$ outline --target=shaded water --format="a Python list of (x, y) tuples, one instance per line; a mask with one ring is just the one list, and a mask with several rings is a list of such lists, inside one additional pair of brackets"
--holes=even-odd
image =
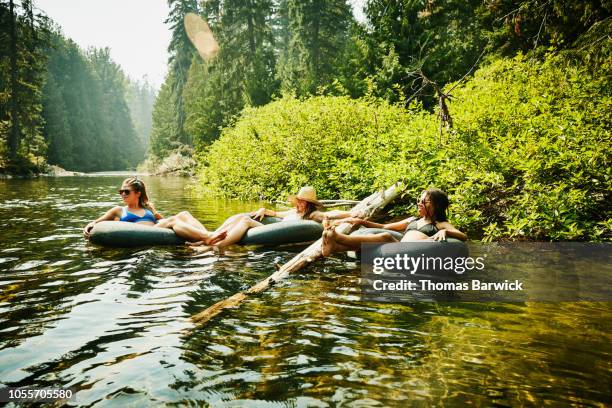
[[(611, 403), (611, 334), (612, 310), (609, 303), (584, 303), (450, 304), (416, 303), (409, 305), (369, 303), (359, 300), (359, 265), (339, 258), (320, 261), (260, 296), (249, 299), (239, 308), (224, 313), (202, 327), (195, 327), (186, 319), (217, 301), (247, 287), (273, 272), (273, 262), (285, 262), (302, 248), (298, 247), (281, 249), (236, 248), (222, 256), (195, 254), (184, 248), (103, 249), (86, 243), (81, 236), (82, 226), (119, 202), (116, 192), (123, 176), (101, 176), (30, 180), (0, 180), (0, 218), (2, 234), (0, 252), (0, 386), (73, 386), (78, 392), (72, 405), (97, 406), (210, 404), (214, 406), (464, 406), (570, 405), (604, 406)], [(187, 209), (207, 225), (215, 228), (227, 215), (255, 208), (257, 204), (215, 200), (190, 194), (185, 178), (144, 178), (159, 211), (168, 215)]]

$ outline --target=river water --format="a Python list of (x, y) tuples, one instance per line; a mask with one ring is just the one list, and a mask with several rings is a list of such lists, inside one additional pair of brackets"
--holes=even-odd
[[(361, 301), (359, 294), (359, 265), (340, 257), (319, 261), (261, 295), (247, 300), (241, 307), (227, 311), (201, 327), (195, 327), (187, 318), (217, 301), (247, 287), (274, 272), (273, 263), (284, 263), (303, 248), (235, 248), (220, 257), (214, 254), (195, 254), (183, 247), (112, 249), (98, 248), (82, 240), (81, 227), (118, 202), (117, 190), (123, 177), (115, 174), (86, 177), (0, 180), (0, 385), (15, 387), (72, 387), (78, 392), (69, 405), (90, 406), (194, 405), (279, 407), (284, 406), (457, 406), (610, 405), (611, 399), (612, 308), (609, 303), (444, 303), (385, 304)], [(143, 177), (159, 211), (168, 215), (187, 209), (209, 227), (216, 227), (229, 215), (255, 208), (260, 204), (225, 201), (194, 194), (187, 179)]]

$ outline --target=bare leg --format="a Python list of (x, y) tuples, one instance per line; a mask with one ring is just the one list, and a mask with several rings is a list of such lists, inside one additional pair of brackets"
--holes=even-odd
[(236, 214), (226, 219), (221, 226), (216, 229), (216, 231), (221, 231), (230, 229), (236, 225), (243, 219), (247, 218), (250, 219), (250, 217), (244, 214)]
[(162, 220), (156, 225), (156, 227), (173, 229), (176, 235), (190, 242), (198, 241), (202, 241), (207, 244), (215, 243), (224, 238), (224, 234), (214, 233), (187, 223), (183, 221), (177, 216), (173, 216)]
[(359, 250), (362, 243), (382, 243), (397, 242), (397, 239), (387, 232), (375, 234), (359, 235), (352, 236), (336, 232), (334, 227), (327, 228), (323, 231), (321, 252), (323, 256), (327, 256), (334, 252), (340, 252), (352, 250)]
[(197, 228), (207, 231), (207, 228), (198, 220), (194, 217), (187, 211), (182, 211), (175, 216), (185, 223), (192, 225)]
[(221, 241), (216, 244), (219, 248), (223, 248), (237, 243), (241, 240), (247, 231), (252, 228), (264, 225), (247, 217), (242, 217), (238, 222), (231, 226), (227, 232), (227, 236)]

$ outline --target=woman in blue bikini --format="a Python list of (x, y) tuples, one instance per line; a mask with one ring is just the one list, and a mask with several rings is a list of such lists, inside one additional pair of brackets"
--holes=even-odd
[(225, 238), (227, 232), (210, 232), (195, 218), (189, 212), (184, 211), (174, 216), (168, 218), (164, 218), (155, 209), (155, 208), (148, 198), (145, 185), (143, 181), (136, 178), (127, 178), (123, 182), (119, 192), (125, 205), (124, 207), (118, 206), (112, 208), (99, 218), (86, 225), (83, 231), (86, 238), (89, 238), (92, 229), (96, 223), (103, 221), (117, 221), (132, 222), (153, 227), (174, 229), (175, 234), (189, 242), (203, 241), (209, 245), (213, 245)]
[[(388, 224), (381, 224), (357, 218), (347, 218), (338, 222), (349, 222), (355, 225), (362, 225), (369, 228), (381, 228), (394, 231), (405, 232), (400, 242), (418, 241), (422, 240), (445, 241), (448, 236), (462, 240), (467, 240), (467, 235), (457, 229), (447, 221), (446, 211), (449, 204), (448, 197), (444, 192), (438, 189), (432, 188), (423, 192), (417, 202), (419, 217), (411, 217), (404, 220)], [(336, 232), (332, 224), (327, 224), (323, 234), (322, 253), (325, 257), (334, 252), (359, 250), (362, 243), (377, 243), (398, 242), (392, 234), (386, 232), (374, 234), (360, 235), (347, 235)]]

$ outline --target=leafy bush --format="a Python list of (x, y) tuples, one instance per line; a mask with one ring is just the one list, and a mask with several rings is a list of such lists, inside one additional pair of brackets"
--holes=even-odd
[(282, 198), (306, 184), (314, 186), (323, 198), (359, 198), (399, 180), (406, 186), (402, 199), (393, 212), (397, 214), (414, 210), (413, 201), (422, 189), (433, 185), (446, 190), (451, 197), (451, 221), (471, 235), (485, 239), (592, 240), (609, 240), (611, 222), (608, 202), (611, 189), (610, 142), (610, 118), (611, 104), (608, 63), (596, 72), (569, 63), (561, 57), (551, 55), (542, 63), (520, 55), (513, 59), (498, 59), (476, 72), (474, 78), (454, 90), (450, 106), (455, 128), (440, 135), (437, 117), (414, 104), (407, 110), (379, 100), (320, 96), (302, 100), (286, 97), (259, 108), (247, 108), (233, 127), (224, 129), (221, 138), (199, 154), (200, 174), (205, 186), (225, 195), (251, 199)]

